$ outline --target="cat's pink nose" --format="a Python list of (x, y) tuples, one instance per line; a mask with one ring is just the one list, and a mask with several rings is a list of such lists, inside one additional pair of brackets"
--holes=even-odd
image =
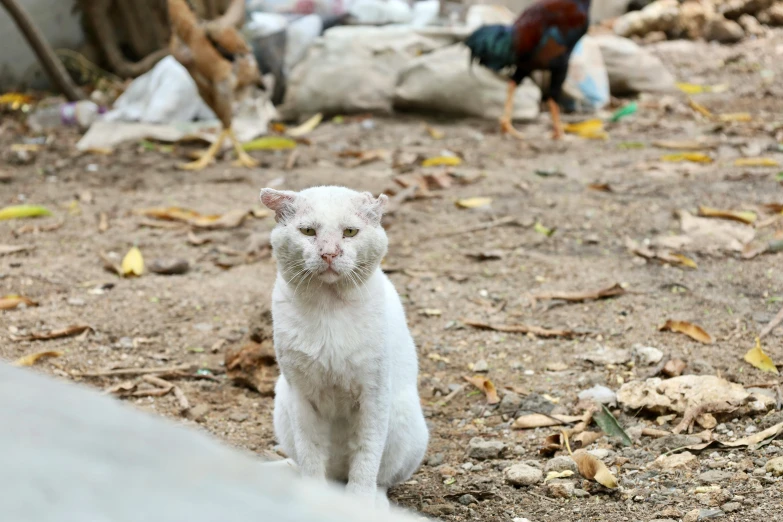
[(331, 265), (334, 259), (338, 255), (335, 253), (326, 253), (321, 255), (322, 259), (329, 265)]

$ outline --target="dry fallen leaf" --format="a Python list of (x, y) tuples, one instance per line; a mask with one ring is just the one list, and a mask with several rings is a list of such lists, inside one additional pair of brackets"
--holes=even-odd
[(445, 135), (444, 132), (428, 125), (424, 125), (426, 130), (433, 139), (438, 140), (443, 139)]
[(480, 390), (485, 394), (487, 400), (487, 404), (491, 405), (498, 404), (500, 401), (495, 385), (488, 378), (481, 376), (477, 376), (473, 377), (463, 376), (464, 380), (471, 384)]
[(684, 162), (684, 161), (700, 163), (710, 163), (713, 161), (711, 157), (706, 154), (698, 152), (684, 152), (682, 153), (669, 154), (661, 156), (661, 161), (668, 162)]
[(551, 471), (547, 474), (544, 480), (544, 484), (545, 483), (551, 480), (571, 477), (575, 474), (570, 470), (565, 470), (563, 471)]
[(711, 149), (715, 148), (714, 144), (696, 140), (660, 140), (652, 142), (654, 147), (677, 150), (693, 151), (705, 149)]
[(243, 144), (242, 149), (246, 151), (267, 150), (281, 150), (292, 149), (296, 147), (297, 143), (292, 139), (280, 136), (269, 135), (271, 136), (264, 136)]
[(712, 119), (713, 115), (708, 109), (692, 99), (689, 99), (689, 106), (697, 112), (708, 118)]
[(581, 444), (581, 447), (586, 447), (592, 444), (604, 436), (604, 433), (600, 432), (585, 431), (573, 436), (572, 440)]
[(26, 355), (18, 359), (12, 363), (15, 366), (25, 367), (34, 365), (37, 361), (43, 358), (53, 357), (57, 357), (62, 356), (64, 352), (60, 351), (43, 351), (35, 353)]
[(604, 129), (602, 120), (598, 119), (592, 119), (581, 122), (566, 124), (563, 128), (564, 132), (575, 134), (580, 137), (588, 139), (608, 139), (609, 135)]
[(592, 455), (583, 450), (578, 450), (570, 456), (575, 461), (581, 475), (589, 480), (594, 480), (604, 486), (611, 489), (616, 488), (618, 484), (617, 480), (604, 463)]
[(35, 247), (31, 245), (10, 245), (0, 244), (0, 256), (16, 253), (28, 251), (34, 249)]
[(542, 337), (571, 337), (576, 333), (569, 330), (552, 330), (539, 327), (521, 324), (509, 325), (498, 325), (465, 319), (460, 320), (466, 325), (476, 328), (511, 333), (519, 333), (526, 334), (528, 333)]
[(144, 261), (140, 250), (135, 246), (131, 248), (123, 259), (120, 268), (122, 276), (141, 276), (144, 271)]
[(573, 302), (580, 302), (618, 296), (622, 295), (626, 293), (625, 289), (621, 285), (616, 283), (613, 286), (597, 290), (589, 291), (565, 292), (548, 292), (536, 294), (532, 296), (534, 300), (548, 299), (563, 300)]
[(0, 298), (0, 310), (9, 310), (13, 309), (17, 307), (21, 304), (25, 304), (27, 306), (37, 306), (36, 302), (26, 297), (17, 295), (8, 295)]
[(376, 161), (385, 161), (389, 160), (391, 156), (391, 152), (386, 149), (373, 149), (371, 150), (348, 150), (342, 151), (339, 155), (340, 157), (349, 158), (355, 158), (355, 161), (348, 163), (348, 167), (353, 168)]
[(723, 122), (748, 122), (752, 121), (752, 117), (750, 113), (744, 112), (737, 113), (727, 113), (719, 114), (718, 119)]
[(471, 209), (486, 206), (492, 202), (492, 198), (486, 197), (470, 197), (472, 198), (459, 199), (455, 203), (458, 208)]
[(547, 415), (539, 413), (530, 414), (524, 415), (516, 419), (512, 425), (512, 428), (517, 429), (528, 429), (561, 425), (578, 422), (582, 420), (582, 416), (552, 415)]
[(704, 329), (697, 325), (684, 321), (667, 320), (667, 321), (663, 326), (659, 327), (659, 331), (669, 331), (682, 333), (690, 337), (695, 340), (705, 344), (713, 344), (714, 340)]
[(734, 166), (747, 167), (776, 167), (780, 165), (778, 161), (774, 159), (765, 157), (756, 157), (752, 158), (739, 158), (734, 161)]
[(17, 341), (44, 340), (48, 340), (73, 336), (81, 334), (92, 329), (89, 325), (72, 325), (65, 328), (57, 330), (53, 330), (46, 332), (35, 332), (26, 336), (11, 336), (12, 340)]
[(712, 217), (737, 221), (746, 224), (752, 224), (757, 220), (757, 216), (754, 212), (748, 211), (736, 211), (717, 209), (704, 206), (699, 206), (698, 211), (699, 215), (705, 217)]
[(199, 246), (208, 243), (212, 241), (209, 237), (198, 236), (191, 231), (188, 231), (188, 243), (195, 246)]
[(196, 228), (207, 230), (235, 228), (242, 224), (249, 213), (244, 210), (232, 210), (222, 215), (203, 215), (192, 210), (179, 207), (167, 207), (165, 208), (151, 208), (138, 210), (136, 213), (144, 216), (167, 221), (177, 221), (186, 223)]
[(755, 347), (748, 351), (744, 356), (744, 360), (761, 371), (779, 374), (779, 372), (775, 364), (772, 360), (762, 349), (760, 340), (757, 336)]
[(674, 265), (681, 265), (690, 268), (697, 269), (698, 267), (695, 261), (683, 255), (663, 250), (658, 250), (654, 251), (648, 247), (641, 244), (627, 237), (626, 242), (627, 248), (633, 253), (646, 259), (657, 260)]
[(588, 188), (596, 191), (610, 193), (614, 191), (608, 183), (590, 183), (592, 184), (588, 184)]
[(431, 157), (423, 160), (422, 165), (423, 167), (444, 166), (456, 166), (461, 165), (462, 161), (459, 157), (455, 156), (437, 156), (435, 157)]

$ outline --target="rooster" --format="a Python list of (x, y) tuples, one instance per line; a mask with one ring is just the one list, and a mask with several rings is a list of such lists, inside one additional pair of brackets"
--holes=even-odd
[(504, 111), (500, 121), (502, 131), (520, 139), (524, 137), (512, 126), (513, 98), (517, 86), (534, 71), (546, 71), (550, 73), (549, 88), (543, 90), (543, 100), (548, 102), (553, 122), (553, 140), (562, 137), (559, 107), (563, 84), (566, 78), (570, 56), (576, 44), (588, 32), (590, 0), (540, 0), (523, 11), (512, 25), (488, 25), (479, 28), (470, 35), (465, 42), (471, 53), (471, 64), (476, 62), (509, 80)]
[(168, 0), (169, 17), (172, 28), (171, 53), (188, 71), (196, 84), (200, 95), (206, 104), (215, 112), (222, 124), (222, 131), (216, 140), (198, 160), (180, 167), (189, 170), (199, 170), (205, 168), (219, 152), (226, 138), (231, 140), (238, 159), (238, 166), (255, 167), (259, 164), (245, 152), (231, 128), (233, 104), (254, 85), (263, 88), (259, 69), (251, 48), (235, 28), (244, 21), (244, 0), (233, 0), (224, 15), (216, 20), (200, 22), (185, 0)]

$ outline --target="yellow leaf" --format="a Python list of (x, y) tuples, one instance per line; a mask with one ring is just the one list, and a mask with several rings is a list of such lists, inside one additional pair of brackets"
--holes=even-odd
[(260, 138), (259, 138), (243, 144), (242, 147), (245, 151), (266, 150), (283, 150), (296, 148), (297, 142), (289, 138), (278, 136), (265, 136)]
[(481, 376), (477, 376), (473, 377), (463, 376), (465, 380), (483, 392), (487, 399), (487, 404), (492, 405), (497, 404), (500, 402), (495, 385), (488, 378)]
[(474, 197), (470, 198), (460, 199), (455, 202), (457, 207), (466, 209), (470, 209), (489, 205), (492, 201), (492, 198), (486, 197)]
[(581, 122), (564, 125), (565, 132), (575, 134), (583, 138), (592, 139), (608, 139), (608, 135), (603, 128), (603, 121), (599, 119), (592, 119)]
[(706, 154), (697, 152), (685, 152), (683, 153), (668, 154), (661, 157), (661, 161), (670, 162), (681, 162), (685, 161), (701, 163), (710, 163), (713, 161), (711, 157)]
[(52, 357), (58, 357), (63, 355), (63, 351), (48, 351), (44, 351), (31, 354), (22, 357), (13, 362), (13, 366), (30, 366), (34, 365), (37, 361), (43, 358)]
[(682, 321), (667, 320), (665, 324), (658, 329), (661, 331), (671, 331), (685, 334), (693, 339), (705, 344), (711, 344), (715, 341), (704, 329), (697, 325), (688, 322)]
[(681, 254), (671, 253), (666, 256), (666, 257), (676, 261), (684, 266), (695, 269), (699, 269), (697, 263), (693, 260)]
[(517, 429), (528, 429), (560, 425), (578, 422), (582, 420), (582, 416), (551, 415), (547, 415), (539, 413), (533, 413), (524, 415), (516, 419), (512, 425), (512, 428)]
[(287, 130), (286, 133), (287, 135), (295, 137), (299, 137), (303, 136), (307, 134), (316, 128), (321, 122), (323, 118), (323, 113), (318, 113), (300, 125), (294, 128)]
[(425, 128), (429, 134), (433, 139), (438, 140), (443, 139), (445, 135), (444, 132), (428, 125), (425, 125)]
[(121, 265), (121, 271), (123, 276), (141, 276), (144, 271), (144, 262), (142, 254), (138, 248), (134, 246), (128, 252), (124, 258)]
[(552, 236), (554, 233), (556, 229), (553, 228), (551, 229), (545, 226), (539, 222), (536, 222), (534, 226), (534, 230), (539, 233), (548, 237)]
[(708, 118), (713, 118), (713, 114), (706, 108), (692, 99), (689, 99), (689, 106), (701, 114)]
[(461, 165), (462, 161), (459, 157), (453, 156), (438, 156), (436, 157), (432, 157), (425, 159), (422, 163), (422, 167), (443, 166), (456, 166)]
[(547, 475), (544, 481), (545, 483), (550, 480), (565, 478), (570, 477), (574, 475), (573, 471), (569, 470), (559, 471), (550, 471)]
[(675, 84), (680, 90), (686, 94), (716, 93), (724, 92), (728, 90), (728, 86), (724, 84), (714, 85), (715, 86), (687, 83), (683, 82), (679, 82)]
[(9, 105), (12, 109), (16, 110), (20, 106), (26, 104), (31, 104), (35, 99), (31, 96), (20, 93), (11, 92), (1, 95), (0, 96), (0, 105)]
[(578, 469), (581, 475), (589, 480), (594, 480), (606, 487), (612, 489), (618, 487), (618, 482), (603, 462), (583, 450), (578, 450), (570, 456), (576, 462)]
[(762, 349), (760, 340), (757, 336), (755, 347), (747, 352), (744, 357), (744, 360), (756, 368), (765, 372), (769, 372), (779, 374), (776, 366), (772, 360)]
[(9, 310), (14, 309), (20, 305), (20, 304), (24, 304), (28, 306), (37, 306), (36, 302), (26, 297), (17, 295), (8, 295), (0, 298), (0, 310)]
[(734, 166), (747, 167), (776, 167), (780, 165), (778, 161), (774, 159), (766, 157), (757, 157), (753, 158), (739, 158), (734, 161)]
[(719, 115), (719, 120), (723, 122), (747, 122), (752, 121), (752, 116), (748, 113), (742, 112), (740, 113), (725, 113)]
[(0, 220), (6, 220), (11, 219), (32, 217), (47, 216), (51, 215), (51, 212), (46, 208), (42, 206), (30, 205), (17, 205), (15, 206), (11, 206), (0, 209)]
[(712, 217), (736, 221), (747, 224), (751, 224), (755, 222), (758, 216), (754, 212), (748, 211), (734, 211), (717, 209), (709, 207), (701, 206), (699, 208), (699, 215), (705, 217)]

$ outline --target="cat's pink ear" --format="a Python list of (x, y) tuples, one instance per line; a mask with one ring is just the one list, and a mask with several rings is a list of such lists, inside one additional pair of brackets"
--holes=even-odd
[(264, 205), (275, 212), (275, 218), (278, 223), (288, 215), (293, 212), (293, 207), (297, 194), (292, 191), (280, 191), (268, 188), (262, 188), (260, 194), (260, 200)]
[(363, 192), (362, 195), (364, 200), (361, 208), (363, 216), (369, 221), (375, 224), (380, 224), (384, 212), (388, 202), (388, 196), (382, 194), (376, 198), (369, 192)]

